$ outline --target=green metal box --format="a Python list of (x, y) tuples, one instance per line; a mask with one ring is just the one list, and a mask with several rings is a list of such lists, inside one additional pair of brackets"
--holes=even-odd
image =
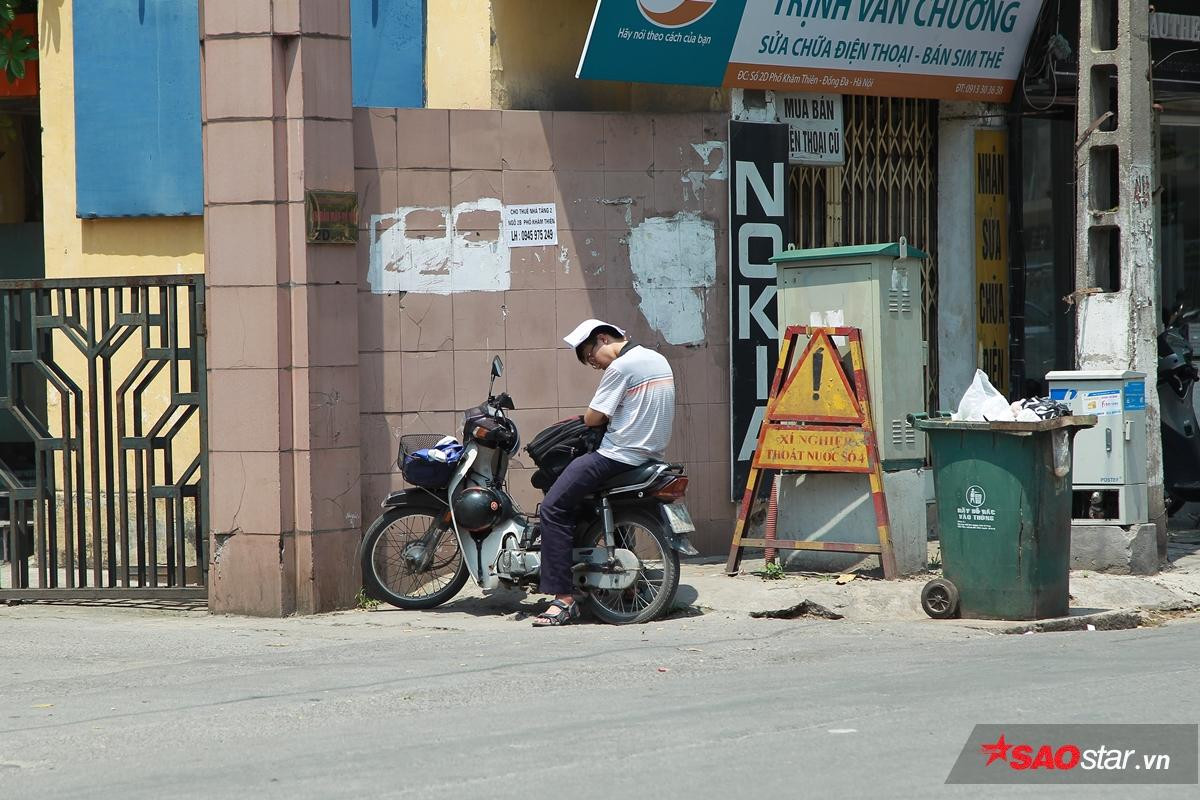
[[(1024, 620), (1066, 616), (1069, 604), (1068, 582), (1071, 528), (1071, 444), (1076, 431), (1096, 424), (1096, 416), (1076, 416), (1033, 422), (965, 422), (914, 414), (913, 423), (928, 435), (940, 536), (944, 581), (931, 581), (923, 595), (923, 604), (932, 616), (960, 616), (972, 618)], [(933, 587), (947, 593), (945, 613), (934, 613), (926, 600)]]

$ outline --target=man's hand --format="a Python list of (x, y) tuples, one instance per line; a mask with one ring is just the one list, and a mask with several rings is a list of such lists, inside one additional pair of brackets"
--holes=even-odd
[(590, 427), (604, 427), (609, 421), (609, 417), (593, 409), (588, 408), (583, 416), (584, 424)]

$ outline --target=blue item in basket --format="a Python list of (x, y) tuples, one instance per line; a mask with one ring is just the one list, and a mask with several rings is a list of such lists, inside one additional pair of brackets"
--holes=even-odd
[(429, 448), (421, 449), (407, 455), (402, 463), (402, 472), (405, 480), (416, 486), (427, 488), (439, 488), (445, 486), (454, 472), (464, 450), (463, 445), (452, 440)]

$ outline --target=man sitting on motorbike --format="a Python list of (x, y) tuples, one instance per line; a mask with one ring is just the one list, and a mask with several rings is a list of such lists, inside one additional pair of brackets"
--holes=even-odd
[(534, 626), (556, 626), (578, 619), (580, 611), (572, 592), (572, 553), (576, 514), (580, 502), (610, 478), (653, 459), (663, 460), (672, 432), (675, 397), (673, 373), (666, 359), (660, 354), (628, 340), (622, 328), (596, 319), (587, 319), (563, 339), (574, 348), (579, 361), (605, 373), (585, 413), (584, 422), (590, 427), (608, 427), (598, 450), (574, 459), (552, 485), (541, 505), (541, 592), (555, 596), (548, 609), (533, 620)]

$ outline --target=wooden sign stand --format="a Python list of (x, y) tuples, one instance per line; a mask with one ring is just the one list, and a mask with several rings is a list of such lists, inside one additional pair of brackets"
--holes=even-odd
[[(726, 570), (731, 576), (738, 573), (744, 547), (879, 554), (885, 578), (897, 578), (897, 572), (865, 369), (860, 329), (847, 327), (789, 326), (784, 335), (767, 407), (735, 528)], [(753, 503), (764, 484), (767, 471), (860, 473), (868, 475), (877, 525), (878, 544), (759, 538), (743, 537)], [(848, 340), (854, 378), (853, 392), (841, 364), (840, 353), (830, 337), (844, 337)], [(789, 373), (789, 358), (795, 351), (798, 336), (811, 338)]]

